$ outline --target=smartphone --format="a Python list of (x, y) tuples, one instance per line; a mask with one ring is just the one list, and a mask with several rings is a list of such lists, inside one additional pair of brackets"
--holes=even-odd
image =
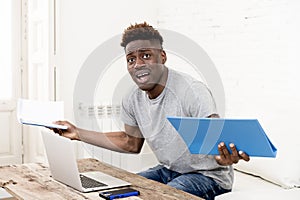
[(107, 200), (112, 200), (118, 198), (122, 198), (132, 196), (138, 196), (140, 194), (139, 191), (136, 190), (131, 188), (123, 188), (125, 189), (121, 189), (105, 191), (99, 193), (99, 196)]

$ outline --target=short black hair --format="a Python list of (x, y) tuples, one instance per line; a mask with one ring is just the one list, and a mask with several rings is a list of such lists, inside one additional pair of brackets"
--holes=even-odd
[(144, 22), (139, 24), (131, 25), (126, 29), (125, 29), (122, 37), (122, 41), (120, 45), (125, 48), (127, 44), (131, 42), (131, 41), (140, 40), (158, 40), (159, 42), (162, 47), (163, 39), (159, 32), (150, 25), (148, 23)]

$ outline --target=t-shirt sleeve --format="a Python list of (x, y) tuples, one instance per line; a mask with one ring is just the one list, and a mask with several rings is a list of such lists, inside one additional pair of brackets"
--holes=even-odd
[(203, 118), (207, 117), (213, 114), (218, 114), (217, 111), (215, 101), (213, 97), (211, 92), (207, 86), (201, 82), (195, 81), (190, 86), (188, 90), (186, 90), (186, 95), (185, 102), (187, 106), (189, 115), (192, 117), (196, 117)]
[(124, 98), (123, 98), (122, 102), (121, 111), (121, 119), (123, 122), (124, 123), (131, 126), (138, 126), (137, 122), (134, 116), (135, 116), (134, 112), (133, 107), (128, 96)]

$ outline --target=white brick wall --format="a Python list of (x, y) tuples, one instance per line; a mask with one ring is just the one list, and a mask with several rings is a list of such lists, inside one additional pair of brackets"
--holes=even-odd
[(267, 133), (278, 148), (278, 156), (283, 152), (290, 152), (300, 145), (298, 122), (300, 111), (300, 96), (299, 89), (300, 81), (298, 77), (300, 73), (299, 64), (300, 41), (299, 36), (300, 30), (300, 15), (298, 11), (300, 7), (300, 2), (295, 0), (264, 0), (260, 1), (252, 0), (231, 0), (227, 1), (207, 0), (191, 0), (186, 1), (174, 0), (170, 1), (160, 1), (158, 23), (160, 28), (173, 30), (183, 34), (197, 42), (200, 46), (204, 48), (215, 64), (224, 84), (226, 99), (226, 117), (235, 118), (258, 118), (261, 122)]
[[(80, 69), (85, 61), (91, 53), (104, 42), (116, 35), (122, 33), (124, 29), (132, 23), (147, 21), (157, 27), (157, 4), (155, 0), (148, 4), (142, 3), (138, 0), (133, 0), (129, 3), (126, 1), (112, 0), (107, 2), (96, 0), (81, 0), (79, 1), (65, 0), (63, 1), (57, 1), (58, 12), (57, 17), (57, 49), (58, 69), (59, 73), (57, 86), (58, 90), (57, 99), (65, 101), (65, 113), (66, 119), (74, 122), (73, 110), (79, 108), (73, 108), (73, 98), (74, 86)], [(79, 157), (93, 156), (103, 161), (128, 170), (136, 172), (152, 164), (151, 161), (156, 162), (150, 155), (150, 149), (144, 148), (142, 153), (138, 155), (126, 155), (90, 146), (82, 143), (82, 147), (78, 151)], [(87, 118), (82, 117), (79, 126), (91, 129), (99, 128)], [(111, 130), (112, 125), (112, 120), (106, 120), (102, 127), (106, 130)], [(102, 96), (98, 94), (96, 102), (103, 103), (102, 101), (112, 97), (108, 95)], [(116, 88), (106, 82), (104, 92), (109, 93), (105, 90), (106, 86), (110, 92)], [(121, 63), (118, 67), (126, 69)], [(113, 80), (118, 80), (116, 75)], [(111, 64), (117, 64), (116, 62)]]
[[(185, 35), (195, 41), (204, 48), (214, 62), (223, 81), (226, 97), (226, 117), (239, 118), (258, 118), (279, 150), (278, 154), (295, 150), (300, 145), (299, 130), (297, 125), (300, 108), (300, 95), (298, 91), (300, 81), (297, 77), (299, 73), (299, 64), (298, 54), (300, 46), (299, 32), (300, 4), (295, 0), (229, 0), (225, 1), (209, 0), (173, 0), (155, 1), (148, 5), (134, 0), (131, 5), (127, 2), (115, 1), (105, 4), (96, 0), (87, 1), (62, 1), (59, 5), (58, 28), (59, 35), (58, 42), (59, 65), (61, 74), (69, 76), (61, 76), (59, 80), (59, 91), (58, 98), (65, 101), (67, 118), (71, 120), (73, 115), (72, 98), (73, 87), (81, 65), (90, 53), (100, 44), (112, 36), (117, 34), (130, 24), (136, 22), (147, 21), (156, 27), (173, 30)], [(130, 165), (141, 166), (152, 159), (147, 148), (140, 157), (136, 157), (134, 162), (124, 162), (132, 159), (130, 155), (117, 159), (121, 155), (94, 149), (93, 153), (104, 160), (129, 170), (138, 171)], [(167, 64), (172, 63), (170, 55)]]

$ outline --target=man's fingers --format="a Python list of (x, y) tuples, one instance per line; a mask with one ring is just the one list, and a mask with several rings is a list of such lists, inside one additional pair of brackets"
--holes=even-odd
[(216, 155), (215, 158), (216, 162), (221, 165), (225, 164), (223, 163), (220, 155)]
[(221, 142), (220, 144), (218, 144), (219, 157), (218, 155), (219, 160), (225, 159), (225, 156), (223, 151), (224, 147), (224, 144), (223, 146)]
[(55, 128), (51, 129), (56, 133), (60, 135), (61, 137), (63, 135), (65, 131), (61, 129)]
[(60, 125), (65, 125), (66, 123), (66, 121), (59, 120), (52, 123)]
[(215, 160), (218, 161), (216, 162), (222, 165), (230, 165), (234, 163), (238, 163), (240, 159), (242, 159), (249, 162), (250, 158), (247, 154), (242, 151), (237, 151), (237, 150), (234, 144), (232, 143), (229, 144), (230, 152), (227, 148), (224, 142), (221, 142), (218, 146), (219, 155), (215, 156)]
[(231, 150), (232, 154), (232, 156), (237, 157), (239, 157), (238, 153), (234, 144), (232, 143), (230, 143), (229, 146)]
[(216, 155), (215, 158), (218, 162), (219, 161), (221, 160), (221, 157), (218, 155)]
[(59, 129), (55, 128), (51, 128), (52, 131), (56, 133), (60, 132), (59, 131)]
[(247, 154), (242, 151), (239, 151), (239, 154), (240, 158), (246, 161), (249, 161), (250, 159), (250, 158)]
[(220, 145), (221, 145), (221, 149), (225, 158), (227, 159), (230, 158), (231, 155), (230, 154), (224, 142), (221, 142)]
[(232, 153), (231, 154), (232, 162), (234, 163), (238, 163), (238, 162), (240, 158), (237, 150), (236, 149), (235, 145), (232, 143), (230, 143), (229, 146), (231, 150)]
[(223, 165), (228, 165), (232, 164), (231, 157), (231, 156), (224, 142), (220, 142), (222, 143), (218, 144), (218, 148), (219, 154), (218, 156), (215, 156), (215, 158), (218, 164)]

